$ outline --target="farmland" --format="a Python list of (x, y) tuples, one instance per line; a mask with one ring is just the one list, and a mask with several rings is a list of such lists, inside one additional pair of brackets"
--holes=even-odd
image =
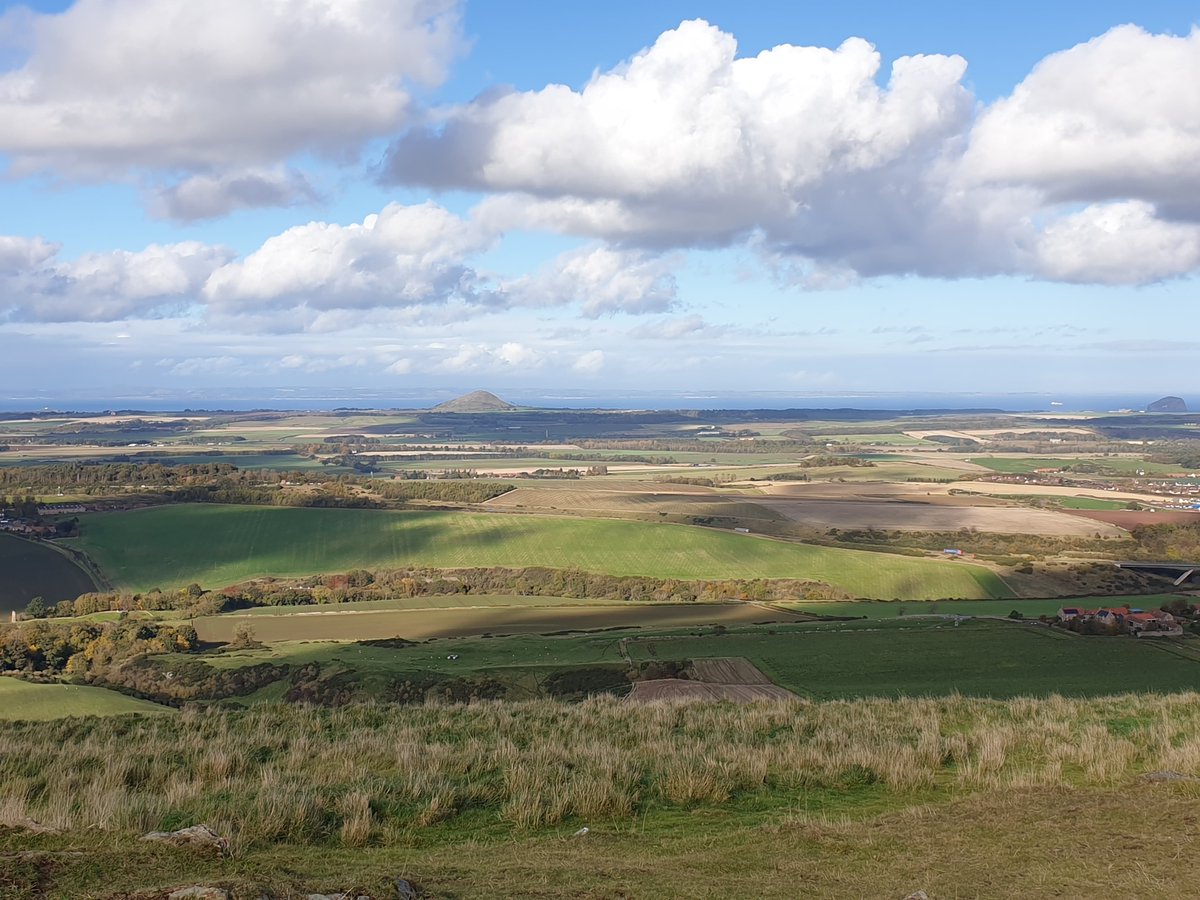
[(89, 574), (61, 553), (47, 545), (6, 534), (0, 534), (0, 613), (6, 617), (9, 611), (22, 609), (34, 597), (40, 596), (50, 603), (64, 599), (71, 599), (96, 587)]
[(360, 640), (396, 636), (412, 640), (490, 634), (539, 633), (585, 629), (621, 629), (744, 625), (756, 622), (788, 622), (798, 617), (740, 601), (726, 604), (600, 604), (578, 601), (569, 606), (516, 606), (485, 605), (461, 608), (390, 610), (322, 611), (266, 616), (224, 615), (199, 618), (191, 621), (202, 641), (231, 641), (239, 626), (250, 625), (257, 640), (269, 642), (312, 640)]
[(225, 505), (180, 505), (84, 517), (80, 544), (114, 583), (137, 592), (197, 582), (205, 586), (227, 585), (262, 575), (291, 576), (378, 566), (545, 566), (598, 572), (684, 578), (801, 578), (824, 581), (862, 597), (926, 599), (944, 597), (980, 598), (1010, 596), (1007, 587), (989, 570), (961, 563), (788, 543), (706, 529), (626, 521), (468, 513), (252, 507)]
[(1065, 695), (1092, 696), (1129, 691), (1192, 691), (1200, 689), (1200, 662), (1170, 653), (1148, 643), (1119, 638), (1080, 639), (1037, 626), (990, 622), (938, 623), (901, 620), (801, 625), (767, 635), (758, 630), (720, 635), (653, 638), (629, 642), (629, 652), (634, 659), (682, 659), (712, 656), (744, 656), (778, 684), (815, 700), (870, 696), (889, 697), (957, 694), (994, 697)]
[[(268, 662), (296, 666), (310, 664), (352, 671), (359, 683), (385, 683), (411, 671), (450, 677), (486, 675), (501, 680), (517, 696), (538, 696), (536, 672), (544, 674), (580, 666), (621, 666), (624, 652), (635, 662), (745, 658), (779, 686), (814, 699), (963, 695), (1008, 697), (1056, 695), (1097, 696), (1130, 690), (1183, 691), (1200, 689), (1200, 659), (1192, 645), (1166, 645), (1117, 637), (1084, 638), (1032, 624), (966, 618), (956, 625), (951, 615), (996, 615), (998, 611), (938, 603), (939, 616), (922, 615), (921, 604), (904, 604), (910, 615), (885, 618), (868, 611), (866, 620), (802, 621), (744, 603), (741, 608), (709, 604), (679, 607), (543, 609), (539, 632), (525, 609), (439, 611), (429, 616), (430, 628), (423, 630), (421, 614), (413, 613), (405, 631), (365, 627), (369, 615), (332, 613), (309, 616), (221, 616), (218, 621), (195, 621), (198, 631), (226, 638), (238, 624), (251, 621), (256, 639), (276, 641), (258, 649), (232, 650), (203, 657), (209, 665), (228, 670)], [(368, 632), (376, 639), (395, 634), (421, 641), (397, 646), (354, 642), (347, 637)], [(849, 617), (865, 606), (886, 607), (900, 604), (831, 604), (805, 610)]]
[(31, 720), (47, 720), (79, 716), (107, 716), (133, 714), (154, 714), (172, 712), (169, 707), (129, 697), (103, 688), (63, 684), (33, 684), (11, 678), (0, 678), (0, 721)]

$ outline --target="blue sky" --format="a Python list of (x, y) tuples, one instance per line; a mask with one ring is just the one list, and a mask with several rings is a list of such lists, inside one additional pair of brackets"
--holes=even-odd
[(85, 0), (0, 6), (0, 382), (10, 391), (144, 388), (147, 392), (289, 385), (359, 387), (374, 390), (570, 388), (582, 390), (1198, 392), (1194, 326), (1200, 247), (1200, 38), (1190, 3), (851, 4), (683, 2), (583, 4), (433, 0), (326, 0), (269, 6), (228, 0)]

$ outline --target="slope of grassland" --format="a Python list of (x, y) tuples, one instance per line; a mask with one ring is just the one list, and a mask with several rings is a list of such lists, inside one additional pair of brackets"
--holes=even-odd
[(979, 598), (1012, 596), (1005, 584), (989, 570), (957, 562), (794, 544), (698, 528), (626, 521), (468, 513), (254, 507), (223, 505), (180, 505), (85, 517), (81, 545), (116, 585), (138, 591), (197, 583), (213, 588), (263, 575), (296, 576), (353, 569), (416, 565), (433, 567), (544, 566), (625, 575), (688, 578), (798, 578), (828, 582), (861, 597), (922, 599), (945, 597)]
[[(313, 892), (395, 896), (394, 878), (404, 876), (430, 897), (903, 897), (922, 889), (931, 897), (1194, 897), (1200, 859), (1194, 851), (1195, 783), (1143, 781), (1145, 772), (1200, 770), (1200, 697), (1192, 695), (998, 701), (964, 699), (803, 703), (636, 705), (610, 700), (414, 707), (352, 706), (334, 710), (266, 704), (244, 712), (214, 709), (119, 723), (97, 720), (9, 726), (0, 745), (0, 897), (157, 897), (183, 885), (218, 884), (241, 896), (297, 897)], [(232, 841), (230, 859), (137, 841), (138, 834), (205, 822)], [(1137, 864), (1082, 864), (1116, 841), (1134, 855)], [(66, 832), (38, 835), (3, 825), (32, 819)]]
[(160, 713), (173, 712), (170, 708), (101, 688), (77, 685), (28, 683), (12, 678), (0, 678), (0, 721), (27, 720), (43, 721), (76, 716), (108, 716), (135, 713)]

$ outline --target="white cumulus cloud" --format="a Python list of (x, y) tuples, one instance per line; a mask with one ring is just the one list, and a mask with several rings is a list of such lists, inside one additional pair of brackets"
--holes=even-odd
[(592, 318), (620, 312), (635, 314), (664, 311), (674, 305), (678, 293), (673, 271), (679, 260), (633, 250), (622, 250), (605, 247), (586, 247), (564, 253), (537, 273), (506, 282), (501, 290), (511, 303), (527, 305), (576, 305), (585, 316)]
[(1079, 212), (1062, 217), (1047, 227), (1041, 236), (1037, 250), (1040, 270), (1047, 277), (1059, 281), (1115, 284), (1137, 284), (1185, 274), (1200, 266), (1200, 225), (1163, 221), (1155, 216), (1152, 207), (1143, 201), (1126, 201), (1116, 203), (1091, 205)]
[[(275, 164), (301, 152), (344, 160), (370, 138), (391, 134), (404, 123), (412, 105), (410, 83), (438, 84), (462, 44), (457, 0), (204, 0), (78, 0), (61, 13), (7, 16), (22, 62), (0, 74), (0, 147), (15, 174), (45, 171), (67, 178), (119, 177), (145, 170), (198, 173), (221, 179), (225, 170)], [(241, 200), (274, 201), (277, 194), (242, 190)], [(184, 181), (180, 203), (198, 188)]]
[(475, 274), (463, 259), (486, 248), (494, 238), (432, 202), (413, 206), (393, 204), (357, 223), (348, 225), (314, 222), (292, 228), (271, 238), (244, 259), (215, 271), (203, 289), (209, 303), (231, 313), (262, 308), (304, 306), (314, 310), (411, 306), (444, 302), (455, 297), (471, 296), (475, 288)]
[(35, 321), (110, 321), (132, 317), (177, 312), (193, 303), (208, 276), (233, 255), (226, 249), (197, 242), (185, 242), (168, 245), (152, 245), (140, 251), (115, 251), (85, 254), (74, 260), (59, 260), (56, 248), (37, 239), (0, 238), (0, 318)]
[(1135, 198), (1169, 206), (1182, 201), (1200, 213), (1200, 39), (1200, 29), (1184, 36), (1148, 33), (1135, 25), (1116, 27), (1098, 38), (1044, 58), (1011, 94), (987, 107), (973, 128), (963, 163), (965, 176), (985, 183), (1035, 186), (1053, 201), (1097, 201)]

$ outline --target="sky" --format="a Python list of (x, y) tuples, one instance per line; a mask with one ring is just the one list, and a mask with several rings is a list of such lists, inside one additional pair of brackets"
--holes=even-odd
[(0, 395), (246, 392), (344, 387), (401, 395), (431, 390), (898, 392), (1196, 393), (1200, 333), (1194, 325), (1200, 252), (1200, 14), (1191, 2), (957, 3), (655, 2), (562, 3), (500, 0), (90, 0), (0, 3)]

